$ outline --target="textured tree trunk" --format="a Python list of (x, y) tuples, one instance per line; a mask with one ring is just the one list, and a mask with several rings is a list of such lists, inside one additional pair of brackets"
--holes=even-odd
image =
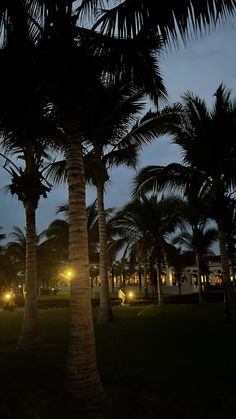
[(147, 276), (147, 262), (148, 261), (144, 260), (143, 265), (143, 271), (144, 287), (144, 291), (145, 297), (148, 297), (148, 291)]
[(110, 304), (109, 295), (108, 271), (107, 260), (107, 229), (105, 212), (104, 205), (104, 184), (97, 184), (97, 195), (98, 213), (99, 235), (99, 257), (100, 263), (99, 274), (101, 282), (100, 293), (100, 305), (98, 313), (97, 322), (100, 323), (106, 323), (113, 320), (113, 315)]
[(226, 236), (223, 229), (221, 227), (220, 223), (218, 223), (219, 237), (219, 242), (221, 261), (222, 271), (223, 275), (224, 295), (224, 297), (225, 317), (227, 321), (231, 321), (233, 317), (234, 313), (234, 306), (233, 289), (230, 276), (230, 271), (228, 258), (227, 247), (227, 241)]
[(231, 275), (233, 279), (233, 280), (232, 284), (233, 288), (234, 293), (236, 289), (235, 272), (234, 263), (234, 256), (232, 256), (230, 260), (231, 260)]
[(96, 363), (96, 352), (91, 301), (91, 292), (89, 278), (88, 242), (87, 231), (87, 220), (85, 198), (85, 185), (83, 159), (81, 146), (77, 140), (72, 138), (68, 138), (66, 152), (67, 175), (69, 194), (69, 262), (72, 273), (71, 286), (70, 315), (70, 333), (66, 377), (66, 389), (68, 398), (69, 408), (78, 411), (85, 410), (98, 404), (104, 399), (104, 391), (100, 379)]
[(163, 294), (162, 290), (161, 273), (161, 269), (160, 265), (157, 265), (157, 280), (158, 296), (158, 305), (160, 306), (164, 304)]
[(181, 275), (181, 271), (177, 271), (176, 273), (178, 288), (178, 294), (181, 295), (182, 295), (182, 284)]
[(111, 275), (112, 289), (112, 293), (114, 293), (115, 286), (114, 285), (115, 275), (115, 271), (114, 266), (112, 266), (111, 271)]
[(204, 301), (203, 295), (203, 291), (201, 277), (201, 258), (199, 253), (197, 251), (196, 253), (197, 271), (198, 285), (199, 303), (200, 304), (202, 304)]
[(25, 287), (25, 304), (24, 313), (20, 335), (19, 336), (17, 348), (20, 350), (31, 350), (37, 348), (39, 343), (38, 326), (37, 290), (37, 283), (36, 260), (36, 239), (35, 216), (35, 204), (27, 203), (24, 204), (26, 217), (26, 264)]
[(139, 294), (141, 294), (142, 290), (142, 274), (141, 267), (139, 267), (138, 272), (138, 282), (139, 290)]

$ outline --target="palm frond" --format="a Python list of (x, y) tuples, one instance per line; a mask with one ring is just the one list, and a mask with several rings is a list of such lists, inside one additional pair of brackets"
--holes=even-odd
[(59, 204), (61, 205), (57, 206), (56, 210), (56, 214), (63, 213), (66, 217), (67, 218), (68, 218), (69, 212), (69, 204), (67, 203), (62, 203), (64, 204)]
[[(143, 195), (151, 191), (154, 192), (158, 192), (164, 189), (177, 191), (179, 190), (184, 192), (192, 183), (193, 177), (193, 172), (192, 168), (183, 165), (178, 163), (172, 163), (166, 166), (148, 166), (140, 170), (138, 174), (135, 178), (133, 182), (133, 197)], [(196, 181), (201, 179), (201, 174), (196, 171)]]
[(122, 80), (129, 80), (134, 85), (143, 90), (148, 94), (155, 104), (159, 103), (160, 99), (166, 99), (166, 90), (162, 75), (159, 67), (158, 54), (162, 49), (162, 42), (160, 36), (144, 37), (142, 38), (138, 36), (132, 39), (125, 40), (98, 34), (92, 31), (84, 31), (83, 42), (84, 48), (89, 49), (91, 54), (98, 56), (103, 68), (104, 79), (109, 83), (113, 84)]
[(181, 104), (176, 104), (171, 107), (166, 107), (161, 111), (153, 113), (149, 111), (133, 129), (123, 138), (122, 143), (131, 143), (136, 144), (140, 147), (144, 145), (148, 144), (153, 140), (157, 138), (166, 134), (170, 134), (176, 133), (176, 128), (182, 114), (183, 110)]
[(56, 161), (52, 163), (50, 163), (45, 171), (45, 176), (49, 179), (54, 183), (58, 185), (59, 184), (61, 184), (66, 183), (67, 179), (66, 172), (66, 161), (64, 160), (59, 160), (61, 161)]
[(210, 26), (215, 26), (217, 22), (235, 16), (236, 4), (235, 0), (207, 0), (199, 2), (198, 0), (182, 0), (181, 3), (168, 0), (161, 4), (159, 11), (157, 9), (158, 6), (155, 0), (148, 0), (144, 1), (126, 0), (114, 7), (110, 10), (104, 11), (103, 15), (97, 21), (93, 28), (110, 36), (117, 36), (121, 38), (130, 38), (136, 36), (140, 33), (155, 33), (160, 34), (164, 42), (177, 41), (179, 37), (185, 40), (193, 32), (201, 31)]
[(123, 148), (119, 148), (122, 146), (122, 140), (119, 145), (120, 147), (116, 150), (114, 150), (108, 153), (104, 156), (104, 159), (109, 166), (110, 167), (124, 165), (131, 168), (135, 168), (138, 162), (138, 151), (136, 145), (135, 146), (131, 144)]

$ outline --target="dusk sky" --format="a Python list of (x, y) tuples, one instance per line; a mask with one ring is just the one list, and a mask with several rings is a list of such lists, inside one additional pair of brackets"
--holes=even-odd
[[(213, 95), (220, 83), (224, 82), (227, 87), (232, 89), (232, 93), (236, 98), (236, 56), (235, 52), (236, 36), (236, 26), (234, 22), (214, 31), (209, 36), (205, 35), (188, 43), (186, 48), (163, 55), (160, 62), (162, 72), (168, 92), (170, 103), (178, 100), (185, 91), (189, 90), (205, 98), (208, 104), (212, 103)], [(107, 188), (105, 200), (106, 207), (120, 207), (128, 201), (130, 196), (130, 185), (135, 172), (123, 167), (112, 171), (111, 180)], [(152, 164), (162, 165), (179, 160), (178, 150), (170, 142), (167, 137), (157, 140), (141, 152), (139, 160), (139, 168)], [(25, 223), (23, 206), (16, 199), (1, 191), (0, 195), (1, 203), (1, 215), (0, 224), (3, 228), (2, 232), (9, 234), (14, 226), (24, 227)], [(67, 192), (65, 187), (55, 187), (47, 199), (41, 199), (37, 213), (37, 229), (38, 233), (45, 229), (52, 220), (56, 218), (55, 212), (58, 205), (67, 201)], [(10, 182), (5, 174), (1, 168), (0, 189)], [(87, 202), (90, 203), (95, 197), (94, 191), (89, 189), (87, 195)]]

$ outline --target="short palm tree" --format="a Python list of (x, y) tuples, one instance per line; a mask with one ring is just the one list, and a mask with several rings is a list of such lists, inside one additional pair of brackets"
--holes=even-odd
[(192, 232), (186, 231), (182, 231), (180, 234), (173, 238), (172, 243), (177, 244), (187, 250), (194, 252), (196, 257), (197, 273), (198, 284), (199, 296), (199, 303), (203, 303), (204, 299), (203, 294), (202, 281), (201, 277), (203, 273), (203, 259), (206, 255), (211, 249), (211, 245), (215, 242), (218, 237), (218, 233), (216, 229), (212, 228), (206, 229), (204, 223), (196, 226), (192, 226)]
[(203, 265), (203, 256), (210, 250), (210, 246), (218, 239), (218, 231), (214, 228), (207, 228), (207, 224), (209, 220), (205, 210), (205, 202), (200, 200), (196, 188), (189, 188), (186, 192), (186, 199), (177, 196), (175, 197), (169, 197), (168, 199), (173, 202), (173, 209), (178, 212), (181, 221), (180, 224), (181, 232), (172, 241), (172, 243), (182, 245), (184, 249), (195, 252), (197, 269), (197, 273), (199, 296), (199, 303), (203, 303), (203, 291), (201, 278)]
[(235, 287), (235, 267), (234, 269), (235, 261), (235, 255), (236, 233), (236, 201), (234, 197), (229, 196), (226, 202), (224, 214), (222, 221), (224, 225), (224, 230), (226, 233), (227, 248), (228, 252), (228, 257), (231, 263), (231, 274), (233, 278), (234, 284)]
[(166, 250), (166, 262), (169, 266), (173, 267), (175, 271), (176, 281), (178, 286), (179, 292), (180, 296), (181, 295), (182, 289), (182, 278), (184, 271), (186, 267), (193, 266), (195, 262), (195, 253), (191, 251), (185, 250), (187, 251), (182, 251), (182, 249), (169, 244), (169, 245)]
[[(65, 216), (65, 220), (57, 219), (51, 222), (46, 230), (43, 232), (48, 241), (50, 241), (58, 254), (61, 255), (60, 259), (65, 262), (68, 262), (69, 233), (69, 226), (68, 221), (69, 211), (69, 207), (67, 203), (58, 206), (57, 210), (57, 214), (63, 213)], [(88, 236), (89, 254), (89, 258), (90, 264), (96, 258), (98, 251), (98, 243), (99, 239), (98, 228), (98, 216), (97, 205), (96, 200), (91, 204), (86, 207), (87, 217), (87, 226)]]
[(163, 303), (161, 280), (161, 271), (164, 261), (165, 252), (168, 246), (166, 239), (175, 229), (177, 224), (178, 218), (173, 211), (172, 205), (166, 200), (157, 201), (157, 197), (153, 196), (152, 197), (134, 201), (126, 205), (119, 211), (114, 216), (111, 220), (111, 224), (117, 229), (117, 234), (123, 238), (126, 246), (126, 253), (139, 255), (142, 248), (142, 258), (144, 262), (144, 269), (148, 262), (155, 271), (157, 270), (158, 276), (157, 286), (158, 288), (158, 298), (159, 304)]

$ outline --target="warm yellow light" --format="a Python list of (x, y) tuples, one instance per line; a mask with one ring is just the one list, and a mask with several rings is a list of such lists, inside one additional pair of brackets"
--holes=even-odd
[(128, 296), (129, 298), (133, 298), (134, 295), (133, 292), (129, 292)]
[(66, 276), (69, 281), (75, 278), (76, 278), (76, 272), (75, 270), (70, 268), (71, 269), (66, 270)]
[(9, 300), (11, 298), (11, 294), (10, 293), (6, 293), (8, 294), (5, 294), (5, 299)]

